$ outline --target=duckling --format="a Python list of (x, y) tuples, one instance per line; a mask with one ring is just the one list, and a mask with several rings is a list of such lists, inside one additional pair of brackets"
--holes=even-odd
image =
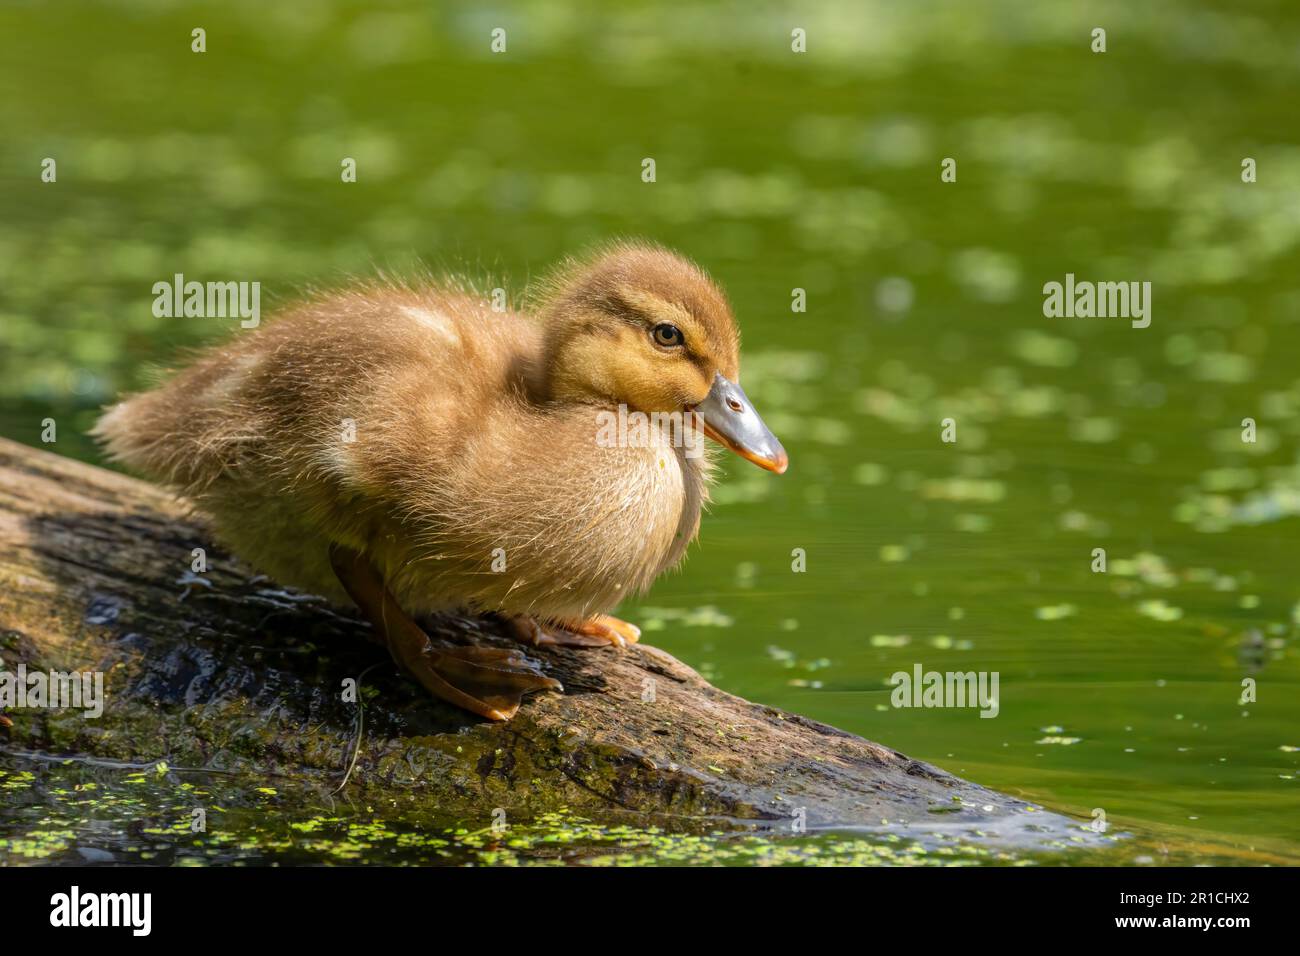
[[(309, 298), (255, 329), (208, 351), (165, 384), (109, 407), (94, 429), (110, 457), (182, 492), (210, 517), (218, 541), (279, 583), (359, 606), (395, 659), (434, 695), (490, 720), (509, 720), (528, 692), (563, 689), (520, 650), (435, 647), (414, 618), (438, 611), (493, 612), (508, 620), (524, 645), (623, 646), (641, 632), (611, 613), (624, 598), (644, 592), (661, 573), (678, 564), (698, 531), (712, 465), (689, 436), (703, 434), (770, 472), (784, 473), (789, 457), (739, 385), (739, 334), (726, 296), (699, 266), (660, 246), (624, 241), (562, 264), (543, 284), (532, 311), (501, 309), (459, 282), (408, 284), (377, 280)], [(687, 428), (610, 429), (611, 416), (635, 414)]]

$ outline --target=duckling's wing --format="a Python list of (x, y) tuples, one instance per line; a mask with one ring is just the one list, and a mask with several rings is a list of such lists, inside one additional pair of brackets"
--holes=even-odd
[(154, 480), (193, 491), (207, 485), (264, 434), (259, 416), (241, 400), (241, 384), (260, 359), (256, 349), (230, 347), (213, 350), (158, 389), (134, 395), (108, 408), (91, 432), (103, 444), (109, 457)]
[(290, 308), (280, 317), (211, 350), (158, 389), (133, 396), (108, 409), (94, 429), (110, 457), (149, 477), (195, 494), (225, 474), (275, 472), (281, 480), (293, 481), (318, 468), (347, 471), (348, 449), (338, 446), (354, 437), (400, 462), (405, 445), (441, 442), (444, 448), (466, 438), (462, 425), (468, 409), (488, 406), (521, 385), (541, 346), (537, 328), (522, 315), (495, 312), (487, 300), (459, 290), (374, 285), (326, 295)]

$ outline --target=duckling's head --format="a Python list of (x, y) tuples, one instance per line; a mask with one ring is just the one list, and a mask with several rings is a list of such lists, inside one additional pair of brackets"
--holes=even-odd
[(625, 405), (632, 411), (695, 413), (702, 419), (704, 430), (711, 437), (761, 467), (782, 474), (789, 463), (785, 450), (764, 424), (739, 386), (739, 333), (727, 298), (706, 273), (684, 257), (658, 246), (627, 242), (605, 248), (587, 260), (569, 264), (545, 284), (545, 299), (541, 309), (544, 325), (543, 390), (551, 401)]

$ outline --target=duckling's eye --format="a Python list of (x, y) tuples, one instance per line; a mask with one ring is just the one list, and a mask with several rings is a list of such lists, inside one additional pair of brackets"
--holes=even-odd
[(652, 338), (656, 345), (664, 347), (676, 347), (684, 344), (684, 336), (679, 328), (669, 323), (660, 323), (652, 328)]

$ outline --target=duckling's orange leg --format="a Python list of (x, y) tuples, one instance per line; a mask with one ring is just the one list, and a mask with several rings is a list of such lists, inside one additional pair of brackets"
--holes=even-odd
[(508, 720), (516, 713), (525, 694), (541, 690), (564, 690), (559, 681), (546, 676), (518, 650), (474, 647), (435, 649), (426, 633), (400, 608), (369, 561), (360, 553), (334, 545), (330, 552), (331, 563), (340, 582), (383, 638), (395, 660), (406, 669), (431, 693), (468, 711), (493, 720)]
[(641, 633), (637, 626), (610, 615), (599, 614), (581, 622), (544, 624), (531, 617), (520, 616), (509, 619), (519, 639), (535, 646), (603, 647), (612, 645), (619, 648), (638, 641)]

